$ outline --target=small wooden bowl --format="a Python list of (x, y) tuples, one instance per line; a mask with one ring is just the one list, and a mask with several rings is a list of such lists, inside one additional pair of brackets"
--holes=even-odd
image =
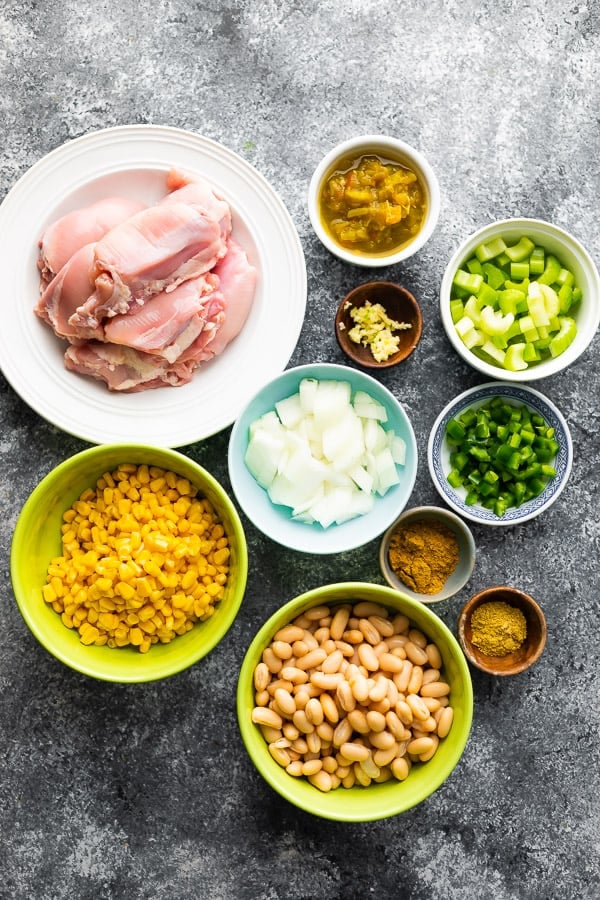
[[(388, 368), (402, 362), (412, 354), (420, 340), (422, 332), (422, 317), (419, 305), (413, 295), (406, 289), (394, 283), (385, 281), (375, 281), (362, 284), (350, 291), (339, 304), (335, 319), (335, 332), (339, 346), (352, 361), (365, 368), (376, 369)], [(398, 351), (380, 363), (375, 359), (370, 348), (360, 343), (355, 343), (348, 337), (348, 333), (355, 323), (351, 316), (351, 308), (363, 306), (367, 302), (381, 304), (390, 318), (396, 321), (410, 323), (411, 329), (391, 332), (399, 338)]]
[[(472, 596), (465, 604), (460, 612), (457, 626), (459, 641), (467, 659), (475, 666), (485, 673), (497, 676), (505, 676), (518, 674), (526, 670), (539, 659), (545, 646), (547, 634), (546, 621), (542, 610), (537, 602), (528, 594), (516, 588), (505, 586), (498, 586), (485, 589)], [(527, 635), (522, 645), (516, 650), (502, 657), (495, 657), (484, 654), (472, 643), (471, 617), (475, 609), (484, 603), (493, 601), (503, 601), (521, 610), (525, 615), (527, 626)]]

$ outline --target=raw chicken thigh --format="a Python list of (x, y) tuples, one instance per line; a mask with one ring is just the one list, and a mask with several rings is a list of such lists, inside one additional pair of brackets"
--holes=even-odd
[[(256, 272), (242, 248), (231, 237), (232, 224), (230, 207), (204, 178), (172, 169), (167, 176), (167, 194), (151, 208), (140, 204), (107, 230), (94, 232), (97, 237), (77, 246), (80, 237), (68, 235), (65, 241), (65, 260), (48, 283), (44, 274), (51, 270), (41, 249), (41, 294), (35, 309), (36, 314), (71, 344), (64, 355), (67, 369), (104, 381), (111, 391), (133, 392), (163, 386), (177, 386), (188, 383), (199, 366), (219, 354), (241, 332), (250, 311), (256, 288)], [(82, 222), (101, 219), (95, 205), (63, 218), (47, 229), (39, 245), (49, 236), (59, 234), (65, 222), (74, 221), (79, 236), (85, 232)], [(109, 198), (107, 208), (118, 209), (120, 198)], [(123, 200), (122, 211), (135, 201)]]
[(74, 254), (85, 245), (99, 240), (111, 229), (147, 206), (138, 200), (120, 197), (109, 197), (98, 201), (84, 208), (75, 210), (63, 216), (50, 225), (44, 232), (39, 242), (40, 250), (39, 266), (44, 280), (48, 282), (57, 274)]

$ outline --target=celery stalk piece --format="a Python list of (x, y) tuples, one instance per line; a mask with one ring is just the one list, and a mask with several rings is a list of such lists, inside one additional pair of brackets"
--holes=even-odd
[(509, 346), (505, 355), (505, 368), (510, 371), (521, 371), (528, 368), (528, 364), (524, 359), (523, 355), (526, 344), (524, 343), (516, 343)]
[(484, 343), (485, 336), (479, 329), (474, 327), (465, 334), (463, 338), (463, 342), (468, 349), (471, 349), (475, 347), (480, 346)]
[(544, 302), (547, 314), (551, 318), (558, 315), (560, 306), (560, 303), (558, 295), (554, 289), (550, 286), (543, 283), (539, 285), (542, 294), (544, 298)]
[(499, 311), (495, 312), (491, 307), (487, 306), (481, 310), (480, 319), (481, 327), (489, 336), (498, 335), (503, 335), (510, 327), (513, 324), (514, 316), (511, 312), (504, 315)]
[(475, 328), (474, 321), (467, 315), (465, 315), (455, 324), (456, 330), (462, 340), (464, 341), (466, 335)]
[(543, 247), (536, 246), (532, 251), (529, 260), (530, 273), (533, 275), (540, 275), (543, 273), (545, 266), (545, 252)]
[(475, 249), (475, 254), (477, 258), (481, 263), (488, 262), (498, 256), (506, 250), (506, 245), (504, 241), (500, 236), (486, 243), (479, 244)]
[(482, 274), (491, 288), (497, 291), (504, 285), (506, 276), (502, 269), (499, 268), (492, 263), (487, 262), (482, 264)]
[(510, 271), (511, 279), (518, 279), (522, 280), (529, 277), (529, 265), (527, 261), (520, 262), (511, 262), (510, 267)]
[(568, 313), (569, 310), (572, 303), (573, 293), (573, 289), (571, 285), (565, 283), (560, 288), (558, 292), (559, 302), (559, 312), (563, 314)]
[(544, 270), (537, 280), (539, 284), (546, 284), (550, 285), (556, 282), (562, 267), (556, 256), (549, 254), (546, 259), (546, 264)]
[(480, 261), (475, 257), (471, 257), (465, 264), (468, 271), (472, 274), (477, 274), (482, 275), (482, 267)]
[(454, 276), (453, 283), (455, 286), (468, 291), (472, 294), (477, 294), (483, 282), (483, 278), (482, 275), (475, 273), (473, 274), (463, 269), (458, 269)]
[(473, 322), (475, 326), (479, 327), (481, 321), (480, 317), (482, 306), (478, 298), (472, 295), (465, 304), (464, 309), (465, 315), (469, 317)]
[(457, 298), (450, 301), (450, 309), (452, 321), (456, 324), (456, 323), (464, 314), (464, 306), (463, 301)]
[(551, 340), (549, 346), (550, 353), (553, 358), (557, 357), (567, 349), (573, 341), (576, 335), (577, 331), (576, 323), (574, 319), (568, 316), (560, 317), (561, 327), (557, 334)]
[(490, 338), (481, 346), (481, 350), (491, 358), (495, 364), (504, 367), (505, 365), (505, 352), (494, 344)]
[(556, 283), (561, 286), (567, 284), (572, 287), (574, 283), (575, 278), (573, 272), (565, 268), (562, 268), (556, 280)]
[(506, 254), (512, 262), (521, 262), (529, 257), (536, 246), (527, 236), (523, 235), (516, 244), (505, 248)]

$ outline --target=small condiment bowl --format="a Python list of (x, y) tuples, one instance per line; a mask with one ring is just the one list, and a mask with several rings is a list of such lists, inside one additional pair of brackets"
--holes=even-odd
[[(423, 247), (435, 230), (440, 213), (441, 197), (438, 180), (429, 162), (421, 152), (399, 139), (384, 135), (361, 135), (344, 141), (333, 147), (323, 158), (314, 171), (308, 190), (308, 210), (311, 223), (318, 238), (329, 251), (340, 259), (353, 265), (372, 268), (392, 265), (407, 259)], [(321, 191), (325, 182), (335, 170), (340, 161), (352, 155), (356, 160), (365, 154), (378, 156), (398, 162), (415, 172), (422, 186), (425, 196), (425, 215), (420, 229), (412, 239), (398, 248), (380, 253), (362, 253), (343, 247), (336, 242), (324, 224), (319, 207)]]
[[(490, 675), (505, 676), (518, 674), (526, 670), (538, 660), (542, 653), (546, 643), (547, 631), (545, 616), (540, 606), (530, 595), (519, 589), (507, 586), (494, 586), (480, 591), (472, 596), (464, 605), (459, 615), (457, 627), (459, 641), (467, 659), (477, 668)], [(502, 601), (521, 610), (525, 616), (527, 627), (526, 639), (518, 649), (501, 657), (486, 655), (473, 644), (471, 618), (474, 611), (484, 603)]]
[[(422, 317), (420, 307), (414, 296), (405, 288), (392, 282), (384, 281), (371, 281), (357, 286), (346, 295), (339, 305), (335, 319), (335, 332), (337, 341), (340, 347), (350, 360), (364, 368), (379, 369), (392, 367), (405, 360), (411, 355), (419, 343), (422, 332)], [(369, 345), (350, 340), (349, 333), (356, 323), (352, 317), (352, 309), (363, 307), (368, 302), (374, 305), (381, 304), (389, 318), (397, 322), (409, 324), (409, 329), (392, 331), (393, 336), (399, 338), (398, 349), (386, 359), (381, 361), (376, 360)]]
[[(450, 598), (459, 592), (469, 580), (475, 564), (476, 548), (473, 536), (468, 526), (459, 516), (444, 508), (432, 506), (420, 506), (408, 510), (398, 517), (385, 533), (380, 544), (379, 561), (382, 574), (390, 586), (413, 599), (426, 604), (434, 603)], [(401, 527), (419, 520), (436, 521), (446, 525), (455, 535), (458, 543), (459, 559), (456, 568), (448, 577), (442, 589), (434, 594), (419, 593), (409, 588), (399, 577), (391, 566), (389, 558), (389, 547), (392, 536)]]

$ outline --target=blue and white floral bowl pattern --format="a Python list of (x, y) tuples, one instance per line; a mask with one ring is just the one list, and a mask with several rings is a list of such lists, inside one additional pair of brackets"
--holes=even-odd
[[(553, 504), (565, 487), (572, 468), (573, 452), (571, 435), (565, 419), (551, 401), (538, 391), (527, 386), (498, 381), (488, 383), (469, 389), (458, 396), (443, 409), (433, 425), (428, 444), (428, 460), (430, 475), (437, 490), (446, 503), (459, 514), (472, 521), (493, 526), (513, 526), (534, 518)], [(555, 435), (560, 447), (553, 464), (557, 473), (549, 482), (539, 496), (518, 507), (509, 508), (501, 518), (492, 511), (478, 505), (470, 506), (465, 503), (466, 490), (462, 488), (455, 489), (448, 482), (447, 477), (451, 469), (449, 447), (445, 438), (446, 425), (450, 419), (459, 415), (470, 407), (480, 405), (496, 396), (500, 396), (508, 402), (516, 405), (524, 404), (544, 417), (547, 423), (555, 429)]]

